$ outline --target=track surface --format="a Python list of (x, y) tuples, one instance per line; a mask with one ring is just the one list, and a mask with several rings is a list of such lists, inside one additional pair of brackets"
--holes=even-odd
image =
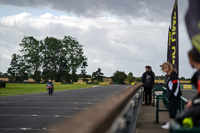
[(48, 130), (52, 130), (50, 125), (53, 125), (57, 123), (62, 120), (67, 119), (71, 117), (75, 117), (78, 112), (85, 110), (101, 101), (129, 86), (125, 85), (111, 85), (109, 86), (105, 86), (88, 88), (84, 89), (73, 90), (54, 92), (52, 96), (50, 96), (46, 93), (31, 94), (25, 95), (12, 96), (4, 97), (0, 97), (0, 133), (36, 133)]
[(194, 96), (196, 96), (198, 92), (196, 91), (198, 90), (182, 90), (182, 96), (189, 100), (194, 98)]

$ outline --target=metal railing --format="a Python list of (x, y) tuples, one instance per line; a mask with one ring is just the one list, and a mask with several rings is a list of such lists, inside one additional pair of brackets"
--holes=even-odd
[[(153, 98), (154, 102), (153, 102), (154, 104), (156, 99), (156, 122), (158, 125), (159, 121), (159, 112), (168, 112), (169, 106), (169, 102), (167, 98), (167, 89), (165, 87), (161, 86), (155, 86), (154, 91), (153, 89), (153, 94), (154, 100)], [(187, 99), (182, 96), (181, 96), (179, 105), (178, 106), (177, 111), (180, 112), (184, 110), (185, 106), (185, 105), (188, 101)], [(159, 102), (160, 98), (164, 104), (166, 108), (167, 109), (160, 109), (159, 104)], [(161, 91), (162, 93), (158, 95), (155, 94), (156, 91)]]
[[(162, 94), (158, 95), (153, 94), (156, 96), (156, 109), (157, 107), (156, 114), (156, 123), (159, 123), (159, 111), (168, 111), (168, 109), (169, 105), (168, 107), (169, 102), (167, 98), (167, 93), (166, 95), (167, 91), (166, 88), (161, 86), (157, 86), (157, 88), (155, 88), (154, 92), (158, 91), (162, 91)], [(182, 126), (175, 121), (170, 124), (170, 128), (169, 132), (172, 133), (200, 133), (200, 129), (199, 127), (187, 128), (182, 127)], [(180, 112), (183, 111), (187, 102), (188, 102), (188, 100), (182, 96), (181, 95), (180, 103), (177, 109), (179, 113)], [(167, 109), (159, 109), (159, 99), (162, 99), (164, 104)]]
[(56, 129), (50, 132), (55, 133), (62, 133), (66, 132), (73, 133), (130, 133), (134, 132), (140, 107), (142, 103), (142, 85), (143, 84), (139, 83), (138, 84), (130, 86), (131, 87), (125, 89), (117, 94), (94, 106), (82, 112), (76, 117), (72, 118), (57, 125), (52, 129)]
[[(187, 105), (188, 100), (182, 96), (181, 96), (179, 105), (178, 106), (177, 110), (180, 112), (184, 110), (186, 103)], [(167, 94), (164, 94), (165, 98), (164, 96), (164, 102), (166, 107), (168, 108), (168, 104), (169, 102), (167, 98)], [(165, 91), (163, 92), (167, 93), (167, 90), (164, 86), (163, 88)]]

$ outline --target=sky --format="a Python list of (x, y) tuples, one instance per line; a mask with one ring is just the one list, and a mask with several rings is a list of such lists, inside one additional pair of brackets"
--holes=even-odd
[[(91, 74), (100, 67), (105, 76), (112, 76), (115, 71), (123, 71), (127, 74), (131, 71), (135, 77), (140, 77), (144, 71), (146, 65), (151, 65), (156, 75), (163, 75), (159, 67), (162, 63), (167, 61), (167, 49), (168, 31), (171, 20), (171, 14), (175, 0), (94, 0), (23, 0), (0, 0), (0, 71), (5, 73), (10, 66), (11, 57), (14, 53), (19, 54), (20, 49), (19, 45), (24, 36), (32, 36), (38, 40), (42, 40), (49, 36), (62, 39), (66, 36), (71, 36), (77, 39), (83, 46), (84, 54), (88, 59), (87, 74)], [(193, 75), (194, 71), (189, 64), (187, 53), (192, 47), (186, 28), (184, 17), (188, 7), (188, 0), (178, 0), (179, 20), (179, 77), (184, 77), (189, 78)]]

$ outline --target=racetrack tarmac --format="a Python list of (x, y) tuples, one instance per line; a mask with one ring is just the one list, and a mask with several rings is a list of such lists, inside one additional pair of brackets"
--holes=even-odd
[(198, 93), (198, 91), (196, 90), (182, 90), (182, 96), (187, 99), (189, 100), (194, 98)]
[(94, 105), (109, 97), (122, 90), (128, 87), (128, 85), (110, 85), (108, 86), (104, 86), (73, 90), (61, 91), (54, 92), (52, 96), (46, 93), (42, 93), (22, 95), (2, 97), (0, 97), (0, 133), (36, 133), (44, 131), (53, 130), (50, 125), (55, 125), (61, 121), (72, 117), (76, 117), (76, 114), (81, 111), (85, 110)]

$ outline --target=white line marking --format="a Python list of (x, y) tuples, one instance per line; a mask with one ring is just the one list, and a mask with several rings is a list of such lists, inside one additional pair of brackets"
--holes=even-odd
[(9, 109), (13, 109), (11, 108), (15, 109), (19, 108), (22, 109), (20, 108), (27, 109), (37, 109), (35, 108), (44, 109), (60, 109), (71, 110), (75, 110), (73, 109), (78, 110), (82, 110), (87, 109), (89, 108), (68, 108), (62, 107), (64, 108), (58, 107), (1, 107), (2, 110), (4, 108)]
[(10, 116), (11, 117), (63, 117), (68, 118), (75, 117), (77, 116), (72, 116), (58, 115), (19, 115), (15, 114), (17, 115), (13, 114), (0, 114), (0, 118), (2, 116), (6, 117)]
[(20, 128), (20, 130), (31, 130), (31, 128)]
[(45, 128), (45, 127), (41, 129), (37, 129), (29, 128), (21, 127), (23, 128), (0, 128), (1, 131), (4, 131), (2, 130), (7, 131), (5, 130), (9, 131), (13, 131), (26, 130), (30, 130), (35, 131), (33, 130), (37, 131), (48, 130), (54, 130), (56, 129), (51, 129)]

